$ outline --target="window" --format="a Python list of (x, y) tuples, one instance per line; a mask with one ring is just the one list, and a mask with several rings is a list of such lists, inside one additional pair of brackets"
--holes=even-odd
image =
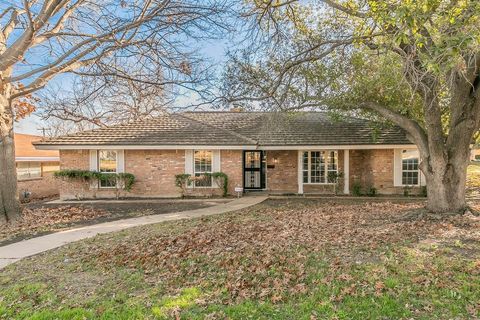
[(194, 153), (194, 172), (195, 182), (194, 187), (212, 187), (212, 181), (211, 177), (207, 178), (203, 177), (205, 173), (212, 173), (212, 151), (196, 150)]
[(42, 172), (41, 163), (39, 162), (33, 162), (28, 161), (24, 162), (17, 162), (17, 179), (20, 180), (24, 180), (37, 178), (41, 178), (42, 176)]
[(414, 150), (402, 150), (402, 185), (419, 185), (419, 156), (418, 151)]
[(336, 174), (338, 173), (338, 151), (305, 151), (303, 154), (303, 182), (307, 184), (309, 183), (314, 184), (322, 184), (333, 183), (329, 178), (333, 173)]
[[(117, 152), (114, 150), (98, 150), (98, 171), (104, 173), (117, 173)], [(108, 180), (100, 180), (100, 188), (116, 188), (116, 179), (110, 179)]]
[(338, 173), (338, 153), (335, 151), (328, 151), (328, 158), (327, 175), (327, 179), (329, 183), (334, 183), (337, 178), (336, 177)]

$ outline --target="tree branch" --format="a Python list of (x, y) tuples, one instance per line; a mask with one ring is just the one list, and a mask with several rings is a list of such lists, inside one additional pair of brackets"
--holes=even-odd
[(31, 45), (33, 41), (35, 32), (36, 30), (40, 30), (47, 22), (51, 18), (53, 13), (58, 10), (57, 6), (61, 4), (65, 4), (67, 0), (54, 0), (50, 1), (46, 1), (43, 5), (38, 15), (35, 19), (33, 24), (33, 28), (28, 28), (24, 31), (22, 35), (18, 37), (14, 43), (5, 50), (0, 56), (0, 71), (7, 69), (19, 61), (24, 55), (26, 51)]
[(385, 118), (393, 122), (402, 128), (413, 138), (414, 142), (424, 154), (428, 154), (428, 139), (426, 134), (424, 130), (416, 121), (412, 120), (405, 116), (397, 112), (382, 106), (374, 102), (364, 102), (359, 105), (359, 108), (366, 109), (376, 112)]

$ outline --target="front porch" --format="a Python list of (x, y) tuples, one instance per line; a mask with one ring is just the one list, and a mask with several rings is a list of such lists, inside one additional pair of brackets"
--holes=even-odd
[(418, 195), (421, 186), (426, 185), (422, 174), (418, 169), (418, 156), (414, 157), (415, 149), (391, 149), (338, 149), (286, 150), (249, 150), (243, 151), (243, 187), (246, 192), (256, 191), (264, 191), (269, 194), (298, 194), (302, 195), (329, 194), (348, 195), (359, 191), (366, 194), (370, 193), (387, 194), (403, 194), (407, 192)]

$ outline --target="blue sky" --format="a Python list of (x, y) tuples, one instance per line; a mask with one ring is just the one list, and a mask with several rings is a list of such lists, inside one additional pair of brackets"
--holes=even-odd
[[(226, 49), (234, 42), (230, 39), (226, 39), (222, 41), (205, 41), (197, 45), (201, 50), (202, 54), (216, 66), (217, 72), (221, 72), (226, 60)], [(40, 118), (34, 114), (16, 123), (14, 128), (15, 132), (36, 135), (42, 135), (42, 129), (46, 126)], [(175, 107), (179, 107), (188, 106), (196, 98), (190, 95), (185, 97), (180, 97), (176, 102)], [(65, 79), (66, 75), (59, 75), (51, 81), (49, 85), (53, 85), (57, 86), (65, 84)], [(59, 79), (63, 78), (62, 81)]]

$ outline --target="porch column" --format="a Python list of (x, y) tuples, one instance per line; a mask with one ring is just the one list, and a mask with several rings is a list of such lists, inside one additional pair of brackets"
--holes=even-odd
[(347, 149), (345, 150), (344, 151), (344, 194), (348, 194), (350, 193), (349, 188), (349, 162), (350, 164), (349, 157), (349, 150)]
[(298, 168), (297, 172), (298, 194), (303, 194), (303, 153), (300, 149), (298, 152), (297, 167)]

